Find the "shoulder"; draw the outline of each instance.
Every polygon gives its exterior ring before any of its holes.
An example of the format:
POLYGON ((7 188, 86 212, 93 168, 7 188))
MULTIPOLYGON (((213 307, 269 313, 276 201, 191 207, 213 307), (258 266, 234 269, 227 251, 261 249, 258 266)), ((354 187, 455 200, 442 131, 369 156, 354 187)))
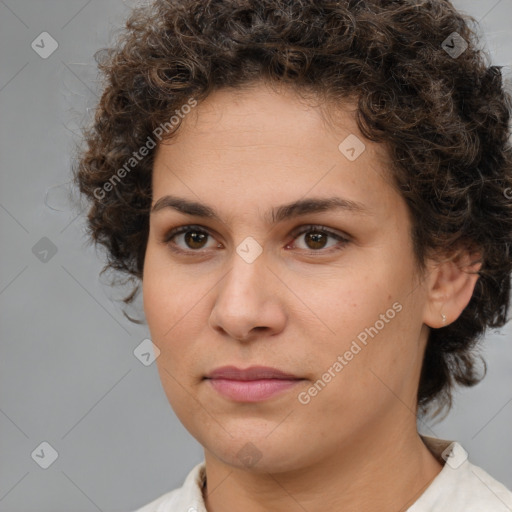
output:
POLYGON ((442 470, 416 502, 409 508, 408 512, 429 512, 450 510, 450 512, 510 512, 512 508, 512 492, 481 468, 471 463, 468 459, 468 454, 458 442, 448 441, 422 436, 425 443, 436 457, 445 463, 442 470))
POLYGON ((135 512, 201 512, 205 511, 204 503, 201 489, 203 480, 205 476, 205 466, 203 461, 195 466, 188 474, 182 486, 162 495, 153 501, 136 510, 135 512))

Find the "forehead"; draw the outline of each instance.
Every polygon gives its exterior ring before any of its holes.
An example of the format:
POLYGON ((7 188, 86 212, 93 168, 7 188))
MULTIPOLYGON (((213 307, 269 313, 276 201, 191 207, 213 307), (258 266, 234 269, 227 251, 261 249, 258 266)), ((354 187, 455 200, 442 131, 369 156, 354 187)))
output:
POLYGON ((223 196, 229 198, 231 203, 247 210, 254 197, 261 204, 268 198, 274 198, 274 204, 287 203, 309 195, 318 196, 333 192, 355 202, 376 202, 377 196, 382 200, 388 191, 388 155, 383 146, 364 139, 357 126, 354 115, 354 106, 349 103, 339 105, 337 111, 326 120, 323 109, 297 95, 290 89, 273 90, 262 84, 245 90, 222 89, 214 92, 186 115, 174 137, 158 147, 153 170, 153 187, 156 200, 165 193, 180 191, 188 198, 206 197, 215 202, 223 196))
POLYGON ((341 117, 335 128, 342 128, 351 133, 359 132, 354 117, 356 107, 353 101, 323 103, 310 92, 301 92, 300 95, 292 88, 286 85, 270 86, 261 81, 239 89, 233 88, 223 88, 213 92, 186 115, 177 133, 177 137, 200 138, 206 141, 214 137, 218 140, 223 139, 223 135, 233 136, 235 131, 239 140, 246 140, 248 146, 255 135, 262 140, 267 133, 269 141, 275 141, 275 135, 280 135, 282 140, 287 139, 292 143, 311 140, 318 129, 325 131, 333 128, 334 124, 333 118, 341 117))

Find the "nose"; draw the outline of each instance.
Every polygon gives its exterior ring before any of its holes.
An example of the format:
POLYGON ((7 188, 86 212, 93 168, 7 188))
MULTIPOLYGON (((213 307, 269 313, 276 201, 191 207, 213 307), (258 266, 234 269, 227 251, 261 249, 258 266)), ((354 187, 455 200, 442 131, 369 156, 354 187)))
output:
POLYGON ((270 268, 263 254, 250 264, 236 253, 234 253, 231 269, 216 287, 217 295, 210 315, 209 322, 210 327, 216 331, 239 341, 248 341, 265 336, 275 335, 283 330, 287 320, 282 293, 284 293, 283 285, 270 268))

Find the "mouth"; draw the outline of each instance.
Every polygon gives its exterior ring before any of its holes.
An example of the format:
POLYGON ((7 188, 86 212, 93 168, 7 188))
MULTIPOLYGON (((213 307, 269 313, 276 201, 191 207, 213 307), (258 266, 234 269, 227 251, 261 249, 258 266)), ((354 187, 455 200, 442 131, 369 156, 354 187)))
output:
POLYGON ((274 396, 294 387, 304 379, 295 375, 270 367, 254 366, 246 369, 242 369, 232 366, 225 366, 214 370, 208 374, 205 378, 214 390, 226 398, 238 402, 256 402, 266 400, 274 396))

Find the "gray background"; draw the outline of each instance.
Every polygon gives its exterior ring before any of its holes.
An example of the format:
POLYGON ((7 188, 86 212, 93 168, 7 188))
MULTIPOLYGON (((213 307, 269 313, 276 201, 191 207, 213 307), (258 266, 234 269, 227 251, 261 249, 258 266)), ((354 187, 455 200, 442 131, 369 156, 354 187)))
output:
MULTIPOLYGON (((107 46, 129 12, 130 5, 120 0, 0 0, 0 222, 1 226, 0 323, 0 511, 131 511, 180 485, 190 468, 202 459, 202 449, 176 419, 161 388, 155 365, 143 366, 132 352, 148 335, 147 327, 134 325, 123 316, 119 301, 122 290, 109 288, 105 279, 97 277, 103 265, 102 254, 84 241, 84 217, 68 198, 71 159, 81 124, 87 120, 96 101, 99 88, 93 54, 98 49, 107 46), (58 42, 58 48, 47 60, 40 57, 30 45, 45 30, 58 42), (45 440, 60 454, 46 471, 30 455, 45 440), (58 252, 41 253, 49 246, 48 238, 58 252)), ((473 461, 512 489, 512 343, 512 321, 504 329, 488 333, 483 351, 490 369, 484 383, 456 395, 456 405, 444 422, 420 426, 423 433, 460 441, 473 461)), ((510 86, 512 51, 512 0, 470 2, 461 0, 454 5, 480 19, 494 63, 502 65, 510 86)))

